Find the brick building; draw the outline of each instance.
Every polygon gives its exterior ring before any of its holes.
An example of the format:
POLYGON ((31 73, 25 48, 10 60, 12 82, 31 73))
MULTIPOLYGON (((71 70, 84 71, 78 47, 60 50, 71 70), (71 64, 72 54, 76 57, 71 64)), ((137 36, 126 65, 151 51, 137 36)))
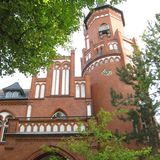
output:
MULTIPOLYGON (((61 137, 77 134, 77 117, 83 121, 85 121, 91 116, 95 115, 99 110, 102 107, 108 111, 112 111, 115 109, 111 104, 110 87, 120 92, 129 92, 131 89, 120 81, 118 76, 116 74, 116 68, 125 65, 128 61, 127 55, 132 54, 133 50, 132 46, 135 42, 135 40, 126 38, 123 31, 125 23, 122 11, 119 10, 109 5, 105 5, 96 8, 88 14, 84 21, 84 28, 85 46, 81 60, 82 77, 75 77, 75 55, 74 51, 71 51, 70 56, 62 56, 61 58, 54 60, 46 75, 40 76, 33 76, 31 84, 31 88, 28 90, 23 90, 17 82, 12 85, 7 87, 0 91, 0 160, 6 160, 10 159, 15 160, 48 160, 49 155, 42 153, 40 147, 45 144, 51 146, 56 147, 57 143, 61 141, 61 137)), ((115 119, 110 124, 110 129, 125 132, 131 129, 131 124, 115 119)), ((63 159, 75 160, 79 160, 79 158, 60 148, 56 156, 60 156, 63 159)), ((86 126, 82 125, 80 129, 84 130, 86 126)))

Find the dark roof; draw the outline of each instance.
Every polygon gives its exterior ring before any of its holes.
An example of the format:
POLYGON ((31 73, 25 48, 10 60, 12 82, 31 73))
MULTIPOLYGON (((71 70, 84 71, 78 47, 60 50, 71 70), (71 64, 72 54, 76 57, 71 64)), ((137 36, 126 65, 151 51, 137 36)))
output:
POLYGON ((99 6, 91 10, 85 18, 84 21, 86 27, 87 29, 87 22, 91 15, 92 15, 93 11, 101 10, 102 9, 109 8, 115 11, 120 13, 122 18, 123 24, 125 27, 125 23, 123 13, 122 11, 110 5, 101 5, 103 6, 99 6))
POLYGON ((13 97, 7 98, 6 99, 5 94, 3 90, 0 90, 0 100, 21 100, 28 99, 29 91, 29 89, 23 89, 24 93, 23 95, 19 95, 18 97, 13 97))
POLYGON ((4 95, 3 90, 0 90, 0 98, 3 98, 4 95))
POLYGON ((20 91, 22 95, 24 95, 24 91, 23 90, 19 84, 20 83, 16 82, 15 83, 5 88, 3 88, 3 90, 4 92, 9 91, 20 91))
POLYGON ((15 82, 15 83, 5 88, 2 89, 4 90, 0 90, 0 100, 7 100, 5 99, 10 100, 16 100, 19 99, 17 100, 23 99, 21 100, 26 99, 28 99, 29 89, 22 89, 18 82, 15 82), (9 91, 14 92, 15 91, 19 91, 21 94, 18 95, 18 97, 7 97, 6 98, 5 93, 9 91))

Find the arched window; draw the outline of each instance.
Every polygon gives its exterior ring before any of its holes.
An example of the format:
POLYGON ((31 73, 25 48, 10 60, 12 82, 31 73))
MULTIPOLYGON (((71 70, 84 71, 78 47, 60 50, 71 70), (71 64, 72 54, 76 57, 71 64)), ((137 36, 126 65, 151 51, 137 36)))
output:
POLYGON ((2 132, 2 121, 0 119, 0 136, 2 132))
POLYGON ((57 113, 56 111, 52 117, 55 118, 65 118, 66 116, 66 114, 65 113, 61 111, 57 111, 57 113))
POLYGON ((62 71, 62 95, 68 95, 69 93, 69 65, 68 64, 64 64, 62 71))
POLYGON ((116 42, 112 42, 108 44, 109 46, 109 50, 112 51, 118 51, 118 43, 116 42))
POLYGON ((12 94, 12 98, 17 98, 18 97, 20 93, 18 91, 14 91, 12 94))
POLYGON ((5 98, 11 98, 12 97, 12 93, 13 92, 9 91, 7 92, 6 93, 5 98))
POLYGON ((80 85, 78 84, 76 84, 76 89, 75 87, 76 91, 76 98, 79 98, 80 96, 80 85))
POLYGON ((36 85, 35 98, 39 98, 40 85, 38 84, 36 85))
POLYGON ((85 96, 85 84, 83 82, 81 85, 81 97, 84 98, 85 96))
POLYGON ((118 45, 119 44, 115 43, 114 42, 113 47, 115 50, 118 50, 118 45))
POLYGON ((8 125, 9 119, 10 119, 14 118, 10 115, 8 115, 5 119, 3 132, 2 135, 2 141, 6 141, 6 134, 8 130, 8 125))
POLYGON ((40 94, 40 98, 44 98, 45 89, 45 85, 43 84, 41 85, 40 94))
POLYGON ((99 28, 99 36, 106 35, 108 36, 106 37, 110 37, 110 32, 109 25, 105 24, 102 24, 99 28))
POLYGON ((52 82, 51 96, 52 95, 59 95, 59 89, 60 75, 60 65, 58 64, 57 63, 53 69, 52 82))

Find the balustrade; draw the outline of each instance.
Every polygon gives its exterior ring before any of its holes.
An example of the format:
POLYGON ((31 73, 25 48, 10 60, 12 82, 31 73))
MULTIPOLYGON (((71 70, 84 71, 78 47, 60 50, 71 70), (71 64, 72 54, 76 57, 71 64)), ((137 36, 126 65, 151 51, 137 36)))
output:
POLYGON ((86 126, 86 117, 74 117, 56 118, 52 119, 48 118, 44 117, 46 118, 32 118, 29 120, 28 120, 25 118, 10 119, 8 133, 29 134, 50 134, 59 133, 63 134, 72 133, 77 133, 80 131, 81 131, 85 130, 86 126), (82 121, 81 125, 79 127, 79 121, 82 121), (14 128, 13 126, 14 124, 14 128), (78 119, 80 120, 77 120, 78 119))

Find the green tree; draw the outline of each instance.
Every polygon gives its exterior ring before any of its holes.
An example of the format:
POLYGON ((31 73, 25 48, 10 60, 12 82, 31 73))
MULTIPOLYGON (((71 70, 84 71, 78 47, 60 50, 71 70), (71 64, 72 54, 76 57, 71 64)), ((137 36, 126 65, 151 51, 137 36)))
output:
POLYGON ((71 34, 78 30, 80 24, 80 20, 83 16, 83 8, 88 7, 90 8, 94 6, 95 3, 100 3, 109 2, 113 5, 119 3, 126 0, 112 0, 108 1, 104 0, 33 0, 19 0, 21 1, 13 0, 2 0, 0 3, 0 53, 0 75, 10 74, 14 73, 16 68, 21 72, 27 74, 27 73, 34 74, 38 71, 40 67, 46 67, 51 64, 53 59, 57 56, 56 48, 59 46, 64 46, 66 42, 68 42, 71 34))
MULTIPOLYGON (((71 151, 71 152, 79 155, 85 160, 139 160, 139 158, 144 159, 149 156, 150 152, 150 148, 146 149, 138 150, 137 151, 126 148, 123 143, 123 137, 119 138, 112 134, 113 133, 109 130, 107 128, 108 123, 112 120, 113 116, 115 116, 119 113, 113 112, 107 112, 103 110, 102 110, 96 115, 98 116, 90 118, 87 122, 87 126, 85 131, 81 131, 81 126, 83 122, 79 122, 79 130, 78 128, 79 134, 76 135, 76 136, 68 138, 68 140, 65 136, 64 140, 65 141, 58 145, 64 149, 71 151)), ((45 150, 51 152, 51 153, 58 152, 58 150, 55 150, 47 147, 45 150)))
POLYGON ((133 92, 127 96, 123 96, 122 93, 117 93, 115 90, 111 89, 112 103, 115 106, 123 105, 128 106, 137 106, 133 109, 129 109, 128 116, 129 120, 133 121, 133 132, 129 136, 129 138, 135 138, 139 141, 152 147, 153 153, 157 152, 159 147, 159 135, 158 137, 159 128, 155 121, 155 114, 160 103, 155 100, 160 91, 158 87, 158 81, 160 77, 160 38, 160 14, 156 14, 156 20, 154 24, 149 23, 148 27, 143 36, 143 39, 145 43, 145 48, 142 52, 135 45, 135 51, 132 57, 131 56, 132 64, 128 64, 121 68, 117 69, 117 73, 122 81, 133 88, 133 92))

